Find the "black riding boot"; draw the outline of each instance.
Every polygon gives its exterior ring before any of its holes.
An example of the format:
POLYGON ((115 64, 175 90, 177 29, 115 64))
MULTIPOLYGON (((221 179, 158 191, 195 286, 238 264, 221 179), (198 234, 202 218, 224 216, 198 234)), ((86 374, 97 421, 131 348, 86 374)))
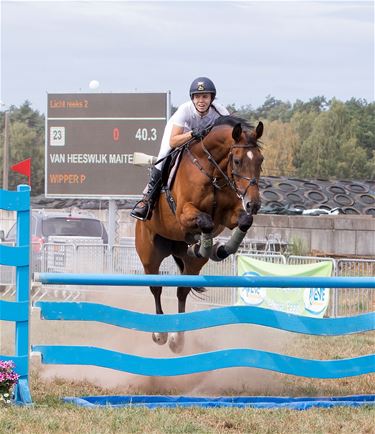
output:
POLYGON ((136 204, 130 214, 133 217, 140 220, 146 220, 151 218, 153 208, 158 197, 162 186, 162 182, 161 178, 162 172, 154 166, 151 172, 149 183, 148 183, 146 192, 143 197, 141 201, 136 204))

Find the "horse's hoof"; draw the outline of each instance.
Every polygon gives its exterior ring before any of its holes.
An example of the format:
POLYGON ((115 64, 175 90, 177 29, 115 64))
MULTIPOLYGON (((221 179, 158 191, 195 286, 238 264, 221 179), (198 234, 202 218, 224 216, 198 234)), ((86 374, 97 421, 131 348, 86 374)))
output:
POLYGON ((197 258, 201 258, 203 257, 199 254, 199 250, 200 246, 199 244, 192 244, 194 245, 190 245, 187 250, 187 255, 190 257, 197 258))
POLYGON ((165 345, 168 339, 168 333, 152 333, 152 337, 153 341, 159 345, 165 345))
POLYGON ((184 346, 184 333, 172 333, 169 338, 169 342, 168 343, 170 348, 172 352, 176 353, 180 353, 182 350, 184 346))
POLYGON ((216 262, 219 262, 227 258, 229 255, 226 251, 223 243, 216 243, 213 247, 210 255, 210 259, 216 262))

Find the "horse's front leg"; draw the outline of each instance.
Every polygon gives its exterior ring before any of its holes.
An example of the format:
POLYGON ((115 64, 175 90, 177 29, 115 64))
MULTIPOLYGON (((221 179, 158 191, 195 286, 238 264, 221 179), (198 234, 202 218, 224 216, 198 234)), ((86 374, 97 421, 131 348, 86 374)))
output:
POLYGON ((241 212, 238 219, 238 225, 233 229, 232 234, 229 240, 224 244, 220 243, 216 243, 213 247, 210 255, 210 259, 217 261, 221 261, 227 258, 231 254, 236 253, 241 243, 245 237, 253 222, 253 216, 245 212, 241 212))
MULTIPOLYGON (((184 332, 175 332, 170 334, 168 343, 171 350, 175 353, 179 353, 182 351, 184 344, 184 332)), ((186 300, 189 293, 191 289, 190 287, 177 287, 178 309, 178 313, 184 313, 186 309, 186 300)))
MULTIPOLYGON (((156 314, 163 314, 163 312, 161 304, 161 299, 162 287, 150 287, 150 289, 153 295, 155 300, 156 314)), ((160 345, 164 345, 167 342, 168 338, 168 333, 166 332, 153 332, 152 334, 152 338, 154 342, 160 345)))
POLYGON ((210 215, 197 209, 192 203, 188 203, 184 205, 181 213, 179 213, 179 221, 181 225, 186 233, 196 233, 198 229, 201 234, 199 239, 200 243, 189 246, 187 253, 189 256, 199 258, 209 258, 210 256, 213 244, 213 237, 214 223, 210 215))

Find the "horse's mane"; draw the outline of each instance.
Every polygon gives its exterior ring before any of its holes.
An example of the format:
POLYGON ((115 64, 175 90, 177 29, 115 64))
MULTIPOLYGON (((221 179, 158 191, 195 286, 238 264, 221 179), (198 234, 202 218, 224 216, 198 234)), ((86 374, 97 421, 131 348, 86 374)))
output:
POLYGON ((249 123, 249 121, 239 117, 230 115, 225 115, 227 116, 221 116, 217 118, 214 124, 214 126, 225 125, 233 126, 233 127, 239 123, 240 123, 242 127, 247 129, 251 129, 255 128, 249 123))
MULTIPOLYGON (((228 115, 224 116, 221 116, 217 118, 213 126, 213 127, 223 125, 228 125, 234 127, 238 124, 240 123, 243 130, 245 131, 249 131, 254 129, 254 126, 249 123, 249 121, 237 116, 228 115)), ((249 139, 252 144, 257 147, 261 149, 261 144, 251 136, 249 136, 249 139)))

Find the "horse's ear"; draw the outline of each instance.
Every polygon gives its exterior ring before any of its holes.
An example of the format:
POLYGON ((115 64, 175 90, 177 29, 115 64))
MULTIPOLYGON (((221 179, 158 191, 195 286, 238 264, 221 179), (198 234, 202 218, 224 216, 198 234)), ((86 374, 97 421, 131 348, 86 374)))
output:
POLYGON ((241 123, 237 123, 233 129, 232 133, 232 137, 235 141, 236 143, 239 142, 239 141, 241 137, 242 131, 241 123))
POLYGON ((262 136, 264 127, 263 123, 260 121, 257 126, 256 129, 256 139, 258 139, 262 136))

